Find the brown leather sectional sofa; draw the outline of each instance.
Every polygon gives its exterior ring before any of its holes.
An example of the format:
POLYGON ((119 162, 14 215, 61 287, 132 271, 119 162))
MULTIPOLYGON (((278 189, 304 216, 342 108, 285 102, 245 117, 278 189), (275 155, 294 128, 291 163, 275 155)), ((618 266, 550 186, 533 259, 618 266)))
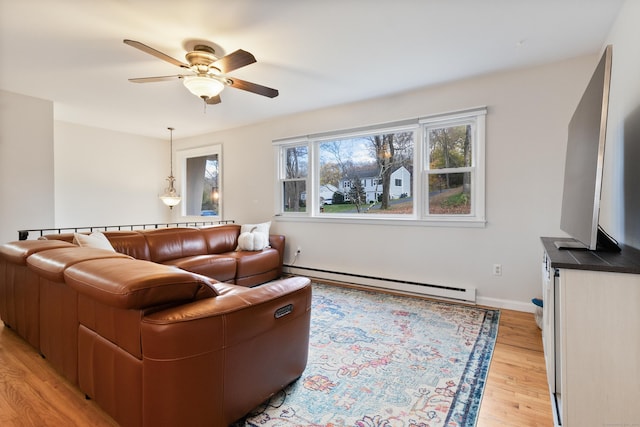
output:
MULTIPOLYGON (((282 275, 282 270, 285 242, 285 236, 270 234, 269 239, 269 247, 261 251, 236 251, 241 228, 237 223, 219 226, 200 228, 165 228, 134 231, 107 231, 103 233, 116 251, 135 258, 178 267, 188 271, 202 274, 221 282, 232 283, 243 286, 254 286, 277 278, 282 275)), ((44 235, 41 239, 52 239, 73 242, 74 233, 44 235)))
POLYGON ((271 249, 245 253, 234 251, 240 227, 234 225, 202 229, 163 229, 146 232, 105 232, 117 252, 73 245, 64 235, 57 239, 18 241, 0 246, 0 316, 4 323, 32 345, 60 372, 123 426, 225 426, 235 421, 302 374, 307 361, 311 303, 310 279, 300 277, 280 278, 280 272, 269 260, 276 255, 280 270, 285 237, 271 236, 271 249), (243 285, 269 281, 254 288, 211 279, 208 274, 243 285))

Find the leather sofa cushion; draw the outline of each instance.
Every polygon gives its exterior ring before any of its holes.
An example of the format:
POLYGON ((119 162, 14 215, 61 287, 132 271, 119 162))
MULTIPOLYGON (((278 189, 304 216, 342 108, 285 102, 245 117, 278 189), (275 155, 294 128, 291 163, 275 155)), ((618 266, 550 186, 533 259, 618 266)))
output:
POLYGON ((7 243, 1 246, 0 247, 0 253, 4 258, 6 260, 15 264, 26 265, 27 259, 29 256, 40 251, 58 248, 69 247, 76 247, 70 243, 58 240, 25 240, 7 243))
POLYGON ((236 275, 236 262, 235 258, 223 255, 215 255, 199 255, 167 261, 163 264, 172 265, 188 271, 209 277, 221 282, 233 281, 236 275))
POLYGON ((117 308, 128 309, 141 309, 170 303, 175 304, 202 298, 204 293, 211 297, 217 296, 212 281, 206 277, 168 266, 142 260, 110 258, 78 263, 66 269, 64 273, 65 282, 80 293, 90 296, 100 302, 117 308))
POLYGON ((154 262, 161 263, 174 259, 204 254, 208 253, 206 243, 201 230, 189 228, 169 228, 165 229, 146 230, 141 232, 146 239, 149 248, 150 260, 154 262))
POLYGON ((131 259, 126 255, 106 250, 87 247, 82 247, 72 246, 68 247, 58 248, 39 252, 32 255, 27 259, 28 266, 39 275, 49 280, 61 283, 64 279, 63 273, 68 267, 77 263, 93 259, 112 258, 120 258, 131 259))
POLYGON ((269 271, 274 269, 278 269, 280 258, 278 251, 270 248, 259 251, 239 251, 228 254, 237 260, 237 270, 236 277, 241 278, 251 276, 269 271))

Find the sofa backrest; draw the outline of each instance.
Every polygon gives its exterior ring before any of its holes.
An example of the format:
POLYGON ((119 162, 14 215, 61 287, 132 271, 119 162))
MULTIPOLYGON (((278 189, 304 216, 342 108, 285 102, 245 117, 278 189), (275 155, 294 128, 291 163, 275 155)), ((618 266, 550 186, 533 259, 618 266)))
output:
POLYGON ((157 263, 162 263, 170 260, 192 256, 207 254, 207 246, 203 234, 199 229, 189 228, 166 228, 162 229, 144 230, 140 232, 145 237, 149 250, 150 260, 157 263))
MULTIPOLYGON (((200 228, 180 227, 124 231, 119 230, 101 232, 108 238, 115 251, 137 259, 150 261, 158 263, 165 263, 177 259, 208 254, 222 254, 236 251, 241 228, 240 224, 226 224, 200 228)), ((278 251, 280 256, 280 264, 283 263, 285 236, 272 234, 268 237, 270 246, 278 251)), ((73 242, 74 233, 46 234, 40 239, 73 242)))
POLYGON ((223 253, 235 251, 238 244, 238 239, 240 232, 241 226, 236 224, 228 224, 226 225, 201 228, 201 232, 202 232, 208 248, 208 253, 223 253))
MULTIPOLYGON (((74 239, 74 233, 70 232, 66 233, 58 233, 46 234, 39 237, 38 240, 54 240, 63 241, 67 242, 72 243, 74 239)), ((89 234, 88 231, 87 233, 83 233, 85 234, 89 234)))
POLYGON ((116 258, 132 259, 124 254, 86 247, 69 246, 36 252, 27 258, 27 265, 40 276, 48 280, 58 282, 64 282, 63 274, 66 269, 77 263, 95 259, 116 258))
POLYGON ((151 260, 150 252, 144 235, 136 231, 109 231, 103 232, 113 247, 117 252, 125 254, 137 259, 144 260, 151 260))
POLYGON ((56 240, 26 240, 22 241, 9 242, 0 246, 0 257, 11 263, 21 265, 26 265, 29 256, 40 251, 66 247, 74 247, 73 245, 67 242, 56 240))

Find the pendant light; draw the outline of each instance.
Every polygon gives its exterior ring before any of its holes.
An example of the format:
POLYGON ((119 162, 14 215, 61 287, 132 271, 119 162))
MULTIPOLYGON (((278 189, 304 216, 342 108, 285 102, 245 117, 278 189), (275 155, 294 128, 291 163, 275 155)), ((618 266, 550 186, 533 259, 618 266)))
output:
POLYGON ((176 205, 180 203, 181 198, 174 187, 175 177, 173 176, 172 161, 173 156, 172 143, 172 135, 174 128, 170 127, 166 128, 170 131, 170 174, 166 180, 169 181, 169 187, 166 188, 164 192, 159 198, 171 209, 176 205))

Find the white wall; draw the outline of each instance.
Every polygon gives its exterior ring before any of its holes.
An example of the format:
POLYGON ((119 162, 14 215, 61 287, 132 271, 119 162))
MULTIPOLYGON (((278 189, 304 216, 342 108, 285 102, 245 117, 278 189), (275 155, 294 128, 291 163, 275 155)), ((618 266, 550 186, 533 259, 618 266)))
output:
POLYGON ((618 240, 632 246, 640 248, 640 70, 640 50, 637 45, 640 38, 640 27, 636 19, 640 16, 640 2, 628 0, 623 6, 606 42, 613 45, 612 81, 611 85, 609 117, 608 122, 601 213, 600 221, 604 228, 618 240))
POLYGON ((565 235, 559 229, 559 224, 567 125, 598 58, 592 55, 541 67, 490 75, 386 98, 310 112, 238 129, 181 140, 179 149, 219 142, 223 144, 225 218, 243 222, 255 222, 274 219, 273 229, 287 236, 288 252, 285 261, 290 262, 294 248, 300 246, 304 249, 295 264, 299 266, 427 283, 478 288, 479 302, 525 308, 531 298, 540 294, 540 263, 542 248, 538 237, 545 235, 565 235), (365 225, 344 223, 296 222, 272 217, 274 211, 275 172, 271 140, 366 125, 473 107, 487 105, 486 190, 487 226, 481 229, 473 228, 365 225), (493 263, 503 264, 503 276, 492 276, 493 263))
MULTIPOLYGON (((174 221, 173 213, 157 198, 167 185, 166 178, 169 173, 169 151, 168 134, 166 140, 144 137, 58 121, 54 121, 54 106, 53 102, 0 90, 0 201, 0 238, 2 242, 17 240, 17 230, 24 229, 152 223, 174 221)), ((38 237, 34 232, 30 237, 38 237)))
POLYGON ((168 183, 164 180, 169 174, 169 142, 164 140, 55 121, 55 201, 56 227, 63 227, 153 223, 170 221, 169 210, 158 198, 168 183))
POLYGON ((54 185, 53 152, 53 102, 3 91, 0 92, 0 241, 4 242, 18 239, 17 230, 46 227, 54 225, 54 185))

